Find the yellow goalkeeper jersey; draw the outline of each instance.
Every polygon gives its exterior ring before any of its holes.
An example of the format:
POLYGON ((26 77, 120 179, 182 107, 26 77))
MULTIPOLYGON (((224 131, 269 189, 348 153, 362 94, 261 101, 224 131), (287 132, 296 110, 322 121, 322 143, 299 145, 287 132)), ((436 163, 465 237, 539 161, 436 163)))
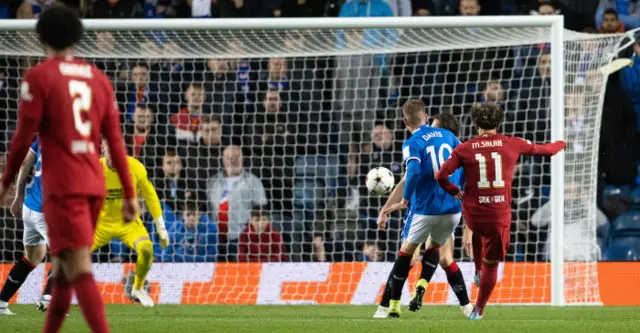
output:
MULTIPOLYGON (((122 212, 122 204, 124 196, 123 188, 116 170, 108 167, 104 157, 99 160, 103 167, 106 181, 107 194, 100 214, 99 223, 116 224, 120 224, 124 223, 122 212)), ((127 156, 127 160, 132 179, 133 186, 137 188, 137 192, 144 198, 148 209, 154 219, 156 219, 162 216, 162 211, 159 199, 153 186, 148 179, 146 170, 142 163, 133 157, 127 156)))

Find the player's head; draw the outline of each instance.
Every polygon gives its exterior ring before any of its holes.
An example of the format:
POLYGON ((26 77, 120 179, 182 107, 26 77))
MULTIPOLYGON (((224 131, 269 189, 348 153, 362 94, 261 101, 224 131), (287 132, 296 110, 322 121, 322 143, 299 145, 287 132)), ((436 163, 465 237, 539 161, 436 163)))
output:
POLYGON ((478 103, 473 105, 471 112, 471 117, 473 122, 477 129, 479 134, 489 131, 497 131, 503 120, 504 114, 502 109, 497 105, 490 103, 478 103))
POLYGON ((251 212, 251 217, 250 222, 253 228, 257 232, 263 232, 271 222, 270 216, 267 211, 262 207, 256 207, 251 212))
POLYGON ((192 228, 196 227, 198 224, 200 216, 199 208, 197 203, 193 201, 187 201, 184 205, 183 213, 182 215, 185 226, 192 228))
POLYGON ((163 156, 162 169, 165 177, 173 178, 179 176, 182 168, 182 161, 179 155, 174 151, 169 151, 163 156))
POLYGON ((226 176, 239 176, 242 169, 243 163, 243 156, 240 147, 234 145, 230 145, 225 148, 223 152, 223 164, 226 176))
POLYGON ((431 126, 445 129, 451 131, 456 137, 459 136, 460 128, 460 123, 457 117, 450 113, 446 112, 442 112, 432 117, 434 118, 432 122, 431 126))
POLYGON ((74 47, 80 40, 84 32, 83 25, 77 11, 73 8, 62 5, 58 5, 50 7, 42 12, 36 25, 36 32, 45 48, 45 52, 50 56, 64 53, 73 52, 74 47))
POLYGON ((427 122, 427 115, 425 111, 425 105, 423 101, 419 99, 412 99, 405 102, 403 106, 403 121, 406 127, 412 132, 416 130, 427 122))

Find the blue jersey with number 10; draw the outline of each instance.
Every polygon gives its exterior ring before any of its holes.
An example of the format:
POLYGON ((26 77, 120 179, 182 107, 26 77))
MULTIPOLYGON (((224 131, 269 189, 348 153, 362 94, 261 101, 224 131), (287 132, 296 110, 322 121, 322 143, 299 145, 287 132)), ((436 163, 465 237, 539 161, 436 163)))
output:
POLYGON ((43 196, 41 174, 42 176, 42 158, 41 151, 39 143, 39 139, 36 139, 31 146, 30 151, 36 155, 35 174, 31 182, 27 186, 25 192, 25 196, 24 205, 28 208, 34 211, 38 212, 42 212, 42 198, 43 196))
MULTIPOLYGON (((403 158, 405 165, 412 160, 416 160, 420 165, 420 172, 417 185, 411 197, 410 208, 411 213, 423 215, 438 215, 453 214, 461 212, 461 202, 450 195, 442 189, 436 181, 435 176, 443 163, 450 157, 451 153, 460 143, 453 133, 445 129, 437 128, 424 125, 412 134, 403 144, 403 158)), ((451 182, 459 186, 462 182, 462 169, 458 169, 450 178, 451 182)))

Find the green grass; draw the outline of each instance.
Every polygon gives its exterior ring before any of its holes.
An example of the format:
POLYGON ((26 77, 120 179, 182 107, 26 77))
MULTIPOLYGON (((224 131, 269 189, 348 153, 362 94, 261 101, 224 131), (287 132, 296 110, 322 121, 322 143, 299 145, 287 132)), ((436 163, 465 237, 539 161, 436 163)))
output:
MULTIPOLYGON (((398 319, 375 320, 370 318, 375 310, 375 306, 209 306, 161 305, 149 310, 137 305, 108 305, 107 310, 112 333, 183 333, 216 332, 230 333, 251 332, 269 333, 274 332, 332 333, 343 332, 382 332, 405 333, 413 332, 490 333, 549 333, 553 332, 570 333, 640 332, 640 315, 637 307, 573 307, 559 308, 532 306, 505 307, 491 306, 482 321, 470 321, 465 319, 457 306, 425 306, 420 312, 412 313, 403 308, 403 316, 398 319)), ((11 309, 18 314, 12 317, 0 316, 0 333, 41 332, 45 316, 38 312, 34 306, 12 305, 11 309)), ((78 308, 74 306, 63 327, 63 332, 88 332, 78 308)))

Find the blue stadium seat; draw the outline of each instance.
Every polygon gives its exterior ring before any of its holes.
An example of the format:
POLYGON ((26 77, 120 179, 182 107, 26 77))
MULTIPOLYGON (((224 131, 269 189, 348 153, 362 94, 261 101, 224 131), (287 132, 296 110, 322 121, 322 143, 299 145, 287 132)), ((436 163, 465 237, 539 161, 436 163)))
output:
POLYGON ((608 239, 611 229, 611 224, 608 220, 607 223, 601 226, 598 226, 596 230, 597 236, 597 237, 605 239, 605 240, 608 239))
POLYGON ((602 259, 605 261, 636 261, 640 260, 640 252, 637 246, 633 246, 620 244, 615 244, 606 249, 603 253, 602 259))
POLYGON ((640 211, 629 211, 615 218, 611 224, 611 228, 610 232, 613 234, 628 233, 636 233, 640 234, 640 211))
POLYGON ((636 206, 640 205, 640 187, 635 188, 630 194, 630 196, 636 206))
POLYGON ((335 197, 337 188, 338 161, 336 157, 332 156, 318 156, 299 156, 295 160, 294 205, 298 208, 304 209, 306 211, 314 211, 320 209, 324 209, 328 198, 335 197))
POLYGON ((606 196, 619 195, 630 195, 630 194, 632 190, 632 186, 628 185, 619 186, 607 185, 605 187, 604 194, 606 198, 606 196))
POLYGON ((597 243, 599 247, 601 252, 605 252, 604 251, 606 247, 606 238, 600 237, 598 235, 597 239, 597 243))

